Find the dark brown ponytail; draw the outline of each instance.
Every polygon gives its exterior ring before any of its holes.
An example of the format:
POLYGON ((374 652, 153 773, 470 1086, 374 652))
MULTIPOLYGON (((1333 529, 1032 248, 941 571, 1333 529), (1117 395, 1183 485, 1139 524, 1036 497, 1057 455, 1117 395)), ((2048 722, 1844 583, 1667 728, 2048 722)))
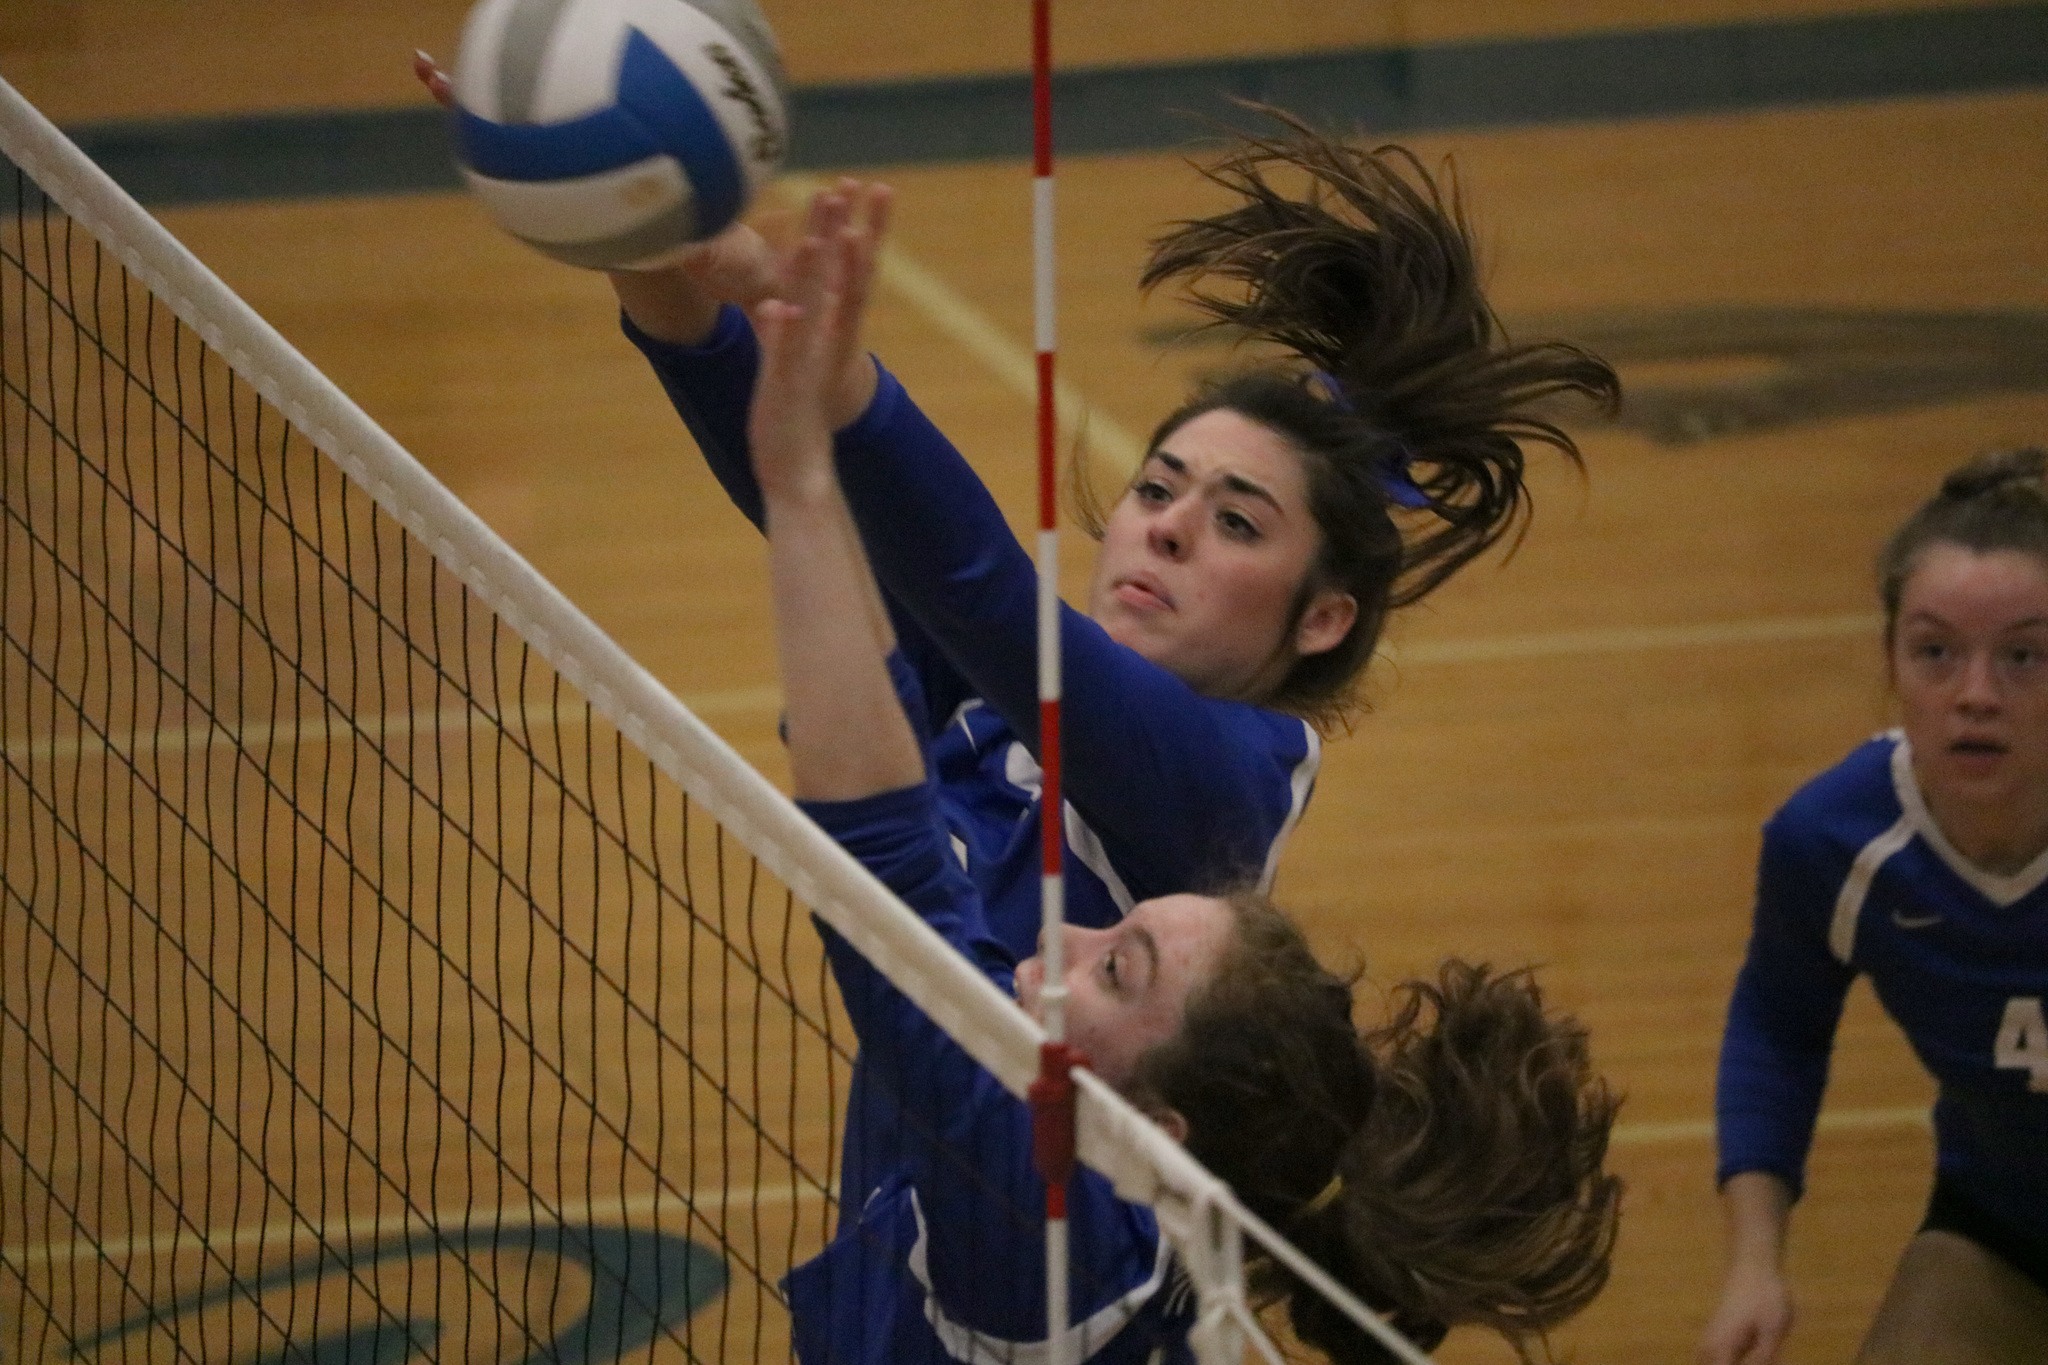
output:
MULTIPOLYGON (((1607 1279, 1619 1211, 1620 1181, 1602 1169, 1617 1100, 1591 1069, 1584 1029, 1547 1014, 1533 976, 1449 961, 1434 980, 1403 983, 1393 1018, 1365 1040, 1380 1066, 1377 1102, 1336 1163, 1339 1195, 1311 1219, 1342 1240, 1357 1284, 1370 1286, 1400 1324, 1477 1325, 1500 1333, 1526 1355, 1529 1343, 1591 1302, 1607 1279)), ((1356 1332, 1312 1295, 1296 1293, 1295 1319, 1305 1339, 1340 1341, 1356 1332)))
POLYGON ((1619 382, 1608 364, 1574 345, 1509 343, 1483 293, 1470 231, 1453 179, 1440 186, 1412 153, 1392 145, 1368 151, 1326 136, 1283 110, 1251 106, 1282 125, 1272 136, 1245 136, 1203 175, 1234 194, 1238 206, 1206 218, 1178 223, 1157 240, 1141 281, 1146 288, 1179 279, 1192 302, 1218 324, 1297 356, 1297 368, 1247 372, 1206 386, 1160 427, 1153 444, 1202 412, 1226 407, 1274 427, 1307 455, 1311 501, 1326 543, 1314 588, 1337 587, 1359 600, 1359 623, 1340 650, 1303 659, 1270 704, 1311 714, 1337 707, 1371 656, 1388 611, 1413 603, 1525 521, 1528 507, 1521 442, 1536 441, 1580 460, 1572 438, 1539 411, 1545 400, 1576 393, 1610 408, 1619 400, 1619 382))
MULTIPOLYGON (((1500 1333, 1526 1358, 1545 1332, 1589 1303, 1607 1278, 1619 1210, 1620 1181, 1602 1168, 1618 1101, 1592 1069, 1583 1028, 1547 1012, 1532 975, 1446 961, 1435 980, 1404 983, 1389 1022, 1360 1036, 1351 1020, 1351 984, 1321 969, 1291 921, 1255 896, 1232 897, 1239 934, 1216 976, 1190 1000, 1182 1033, 1142 1060, 1133 1089, 1140 1102, 1174 1110, 1188 1122, 1188 1149, 1232 1186, 1242 1200, 1426 1350, 1457 1325, 1480 1326, 1500 1333)), ((1338 1362, 1384 1362, 1385 1350, 1334 1306, 1273 1263, 1255 1266, 1253 1286, 1265 1303, 1284 1303, 1297 1336, 1338 1362)))

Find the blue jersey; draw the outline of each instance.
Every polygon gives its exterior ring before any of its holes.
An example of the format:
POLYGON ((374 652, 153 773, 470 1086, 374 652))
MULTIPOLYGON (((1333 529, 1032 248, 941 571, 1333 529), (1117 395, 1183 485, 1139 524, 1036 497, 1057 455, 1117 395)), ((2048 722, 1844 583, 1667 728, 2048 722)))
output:
MULTIPOLYGON (((836 438, 839 475, 906 659, 919 676, 924 700, 911 716, 929 755, 951 847, 981 895, 992 931, 1019 958, 1032 952, 1040 921, 1040 772, 1037 740, 1035 567, 972 468, 885 371, 869 410, 836 438)), ((1246 882, 1268 888, 1285 838, 1307 803, 1320 760, 1319 738, 1303 720, 1246 704, 1203 697, 1168 671, 1112 640, 1093 621, 1063 605, 1060 628, 1064 667, 1063 742, 1068 919, 1103 928, 1144 898, 1246 882)), ((759 526, 762 504, 746 445, 747 411, 758 367, 757 343, 743 313, 729 306, 704 347, 668 346, 627 325, 736 506, 759 526)))
MULTIPOLYGON (((1030 1111, 831 930, 821 926, 834 974, 860 1043, 852 1101, 854 1114, 889 1108, 892 1122, 872 1129, 849 1116, 847 1201, 835 1240, 786 1281, 796 1353, 803 1365, 1029 1361, 1045 1359, 1044 1192, 1031 1164, 1030 1111)), ((1080 1348, 1072 1358, 1109 1365, 1192 1361, 1186 1338, 1195 1313, 1191 1293, 1175 1271, 1150 1209, 1120 1200, 1105 1179, 1083 1168, 1070 1189, 1072 1320, 1080 1348)), ((978 897, 950 848, 934 788, 929 784, 854 801, 807 805, 812 817, 1006 992, 1012 989, 1012 957, 989 932, 978 897)))
POLYGON ((1775 1173, 1799 1191, 1844 995, 1857 973, 1867 973, 1883 1005, 1940 1086, 1934 1112, 1938 1166, 1961 1193, 2034 1237, 2048 1238, 2048 919, 2048 852, 2012 877, 1988 873, 1958 854, 1931 819, 1914 777, 1907 741, 1897 732, 1870 741, 1794 795, 1765 827, 1753 934, 1732 1000, 1721 1055, 1717 1100, 1721 1179, 1749 1169, 1775 1173))

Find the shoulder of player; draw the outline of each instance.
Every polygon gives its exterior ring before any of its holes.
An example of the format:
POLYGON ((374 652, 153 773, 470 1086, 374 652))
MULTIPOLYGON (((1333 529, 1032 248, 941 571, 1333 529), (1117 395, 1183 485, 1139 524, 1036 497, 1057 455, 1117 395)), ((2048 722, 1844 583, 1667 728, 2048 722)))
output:
POLYGON ((1319 763, 1323 740, 1316 728, 1302 717, 1247 702, 1203 696, 1156 666, 1131 656, 1145 671, 1156 674, 1165 687, 1122 715, 1127 727, 1122 736, 1135 761, 1166 763, 1190 782, 1235 788, 1271 781, 1284 788, 1292 785, 1306 759, 1311 777, 1319 763))
POLYGON ((1847 842, 1857 849, 1895 824, 1904 813, 1892 775, 1892 759, 1898 743, 1898 735, 1887 732, 1861 744, 1840 762, 1805 782, 1772 816, 1768 827, 1778 835, 1805 841, 1847 842))
POLYGON ((1251 702, 1200 697, 1204 719, 1235 747, 1243 764, 1275 763, 1289 772, 1306 757, 1320 755, 1324 737, 1313 723, 1295 714, 1268 708, 1251 702))

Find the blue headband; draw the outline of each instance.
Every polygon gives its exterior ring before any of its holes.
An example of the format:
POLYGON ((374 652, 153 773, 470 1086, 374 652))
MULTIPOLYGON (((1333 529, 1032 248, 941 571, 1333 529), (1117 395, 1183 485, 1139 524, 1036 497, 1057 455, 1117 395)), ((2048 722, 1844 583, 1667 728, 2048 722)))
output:
MULTIPOLYGON (((1431 499, 1413 479, 1409 469, 1415 457, 1405 444, 1395 439, 1395 453, 1384 461, 1379 473, 1379 481, 1390 502, 1407 509, 1426 509, 1432 506, 1431 499)), ((1348 413, 1355 410, 1336 377, 1318 368, 1313 373, 1331 404, 1348 413)))

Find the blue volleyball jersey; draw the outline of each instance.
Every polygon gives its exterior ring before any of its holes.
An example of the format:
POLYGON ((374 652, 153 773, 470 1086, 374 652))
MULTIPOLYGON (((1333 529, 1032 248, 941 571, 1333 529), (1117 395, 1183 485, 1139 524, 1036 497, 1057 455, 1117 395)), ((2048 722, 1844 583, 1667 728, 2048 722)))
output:
POLYGON ((2034 1237, 2048 1238, 2048 969, 2048 852, 2012 877, 1988 873, 1961 856, 1935 826, 1918 788, 1906 739, 1896 731, 1868 742, 1795 794, 1764 828, 1753 936, 1731 1001, 1718 1077, 1719 1179, 1750 1169, 1775 1173, 1799 1192, 1844 996, 1861 972, 1939 1085, 1934 1121, 1939 1169, 1965 1196, 2034 1237))
MULTIPOLYGON (((1040 920, 1041 770, 1037 761, 1036 570, 977 475, 885 370, 868 411, 836 438, 839 477, 898 635, 900 650, 919 676, 925 700, 913 716, 938 781, 941 815, 998 939, 1020 958, 1033 950, 1040 920)), ((1088 617, 1062 605, 1060 623, 1064 667, 1063 746, 1068 919, 1103 928, 1144 898, 1246 881, 1269 888, 1282 846, 1309 798, 1320 761, 1319 737, 1301 718, 1200 695, 1168 671, 1112 640, 1088 617)), ((734 504, 758 526, 763 512, 748 453, 745 423, 760 356, 745 314, 728 306, 703 347, 666 346, 625 322, 734 504)))
MULTIPOLYGON (((821 924, 830 963, 860 1043, 846 1146, 847 1178, 839 1231, 821 1255, 793 1270, 785 1284, 797 1357, 806 1365, 972 1362, 1036 1363, 1046 1359, 1044 1189, 1031 1165, 1031 1118, 1027 1109, 835 933, 821 924), (868 1126, 852 1116, 885 1111, 890 1122, 868 1126)), ((1148 1208, 1120 1200, 1105 1179, 1082 1168, 1070 1188, 1072 1359, 1115 1365, 1192 1361, 1186 1341, 1195 1308, 1148 1208)), ((807 804, 815 820, 1003 989, 1012 990, 1013 958, 989 932, 978 897, 950 848, 931 783, 850 802, 807 804)))

